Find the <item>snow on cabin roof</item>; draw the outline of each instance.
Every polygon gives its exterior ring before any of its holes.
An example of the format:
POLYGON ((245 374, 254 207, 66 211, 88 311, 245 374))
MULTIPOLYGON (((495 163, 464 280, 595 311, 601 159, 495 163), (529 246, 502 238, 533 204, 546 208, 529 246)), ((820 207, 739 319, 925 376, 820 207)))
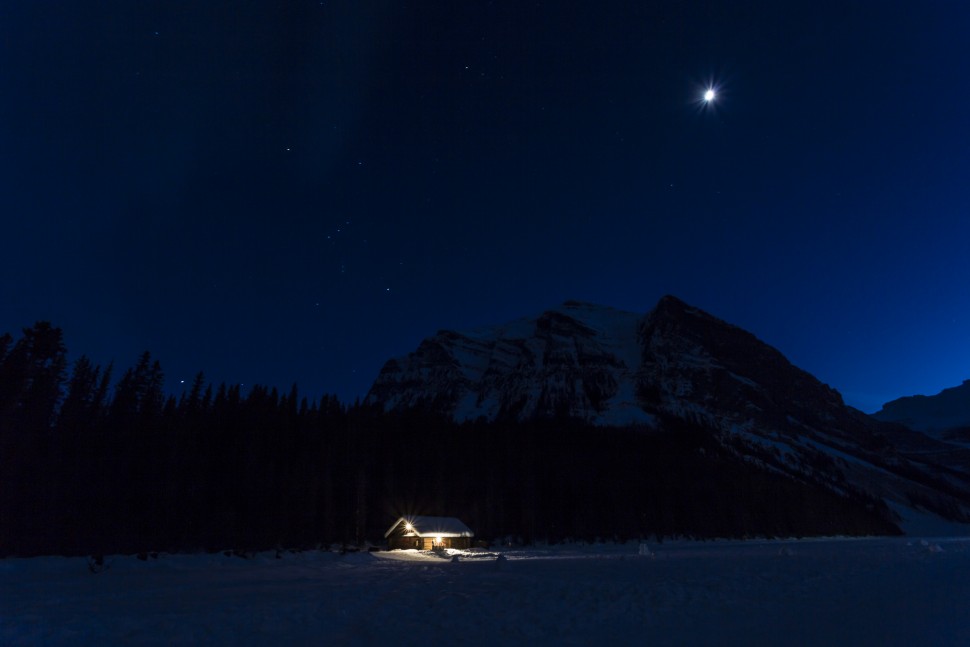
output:
POLYGON ((389 537, 399 526, 411 525, 412 529, 405 531, 405 535, 420 537, 473 537, 474 535, 470 528, 457 518, 450 517, 415 516, 406 518, 402 517, 397 520, 385 534, 385 538, 389 537))

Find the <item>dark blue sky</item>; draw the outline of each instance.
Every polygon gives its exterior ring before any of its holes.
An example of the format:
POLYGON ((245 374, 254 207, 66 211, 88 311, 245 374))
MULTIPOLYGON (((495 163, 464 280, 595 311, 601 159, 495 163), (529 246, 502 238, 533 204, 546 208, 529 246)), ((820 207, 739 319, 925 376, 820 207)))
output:
POLYGON ((562 2, 172 1, 20 1, 0 4, 0 331, 15 332, 41 318, 63 327, 71 352, 129 367, 143 349, 160 359, 172 389, 201 369, 213 380, 301 387, 307 394, 363 395, 387 357, 405 353, 439 328, 464 328, 517 318, 574 297, 643 313, 668 292, 752 331, 867 411, 901 394, 932 393, 970 377, 970 181, 970 48, 966 43, 970 6, 946 2, 562 2), (709 82, 720 92, 712 110, 697 102, 709 82))

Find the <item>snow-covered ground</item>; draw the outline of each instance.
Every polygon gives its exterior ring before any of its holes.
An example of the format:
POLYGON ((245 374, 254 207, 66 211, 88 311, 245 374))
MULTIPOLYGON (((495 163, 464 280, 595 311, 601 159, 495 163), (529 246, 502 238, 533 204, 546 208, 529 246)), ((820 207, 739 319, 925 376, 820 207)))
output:
POLYGON ((93 574, 82 557, 0 560, 0 645, 126 644, 349 645, 661 644, 666 645, 970 645, 970 538, 847 539, 729 542, 672 542, 648 545, 645 555, 636 544, 556 547, 459 554, 457 559, 412 551, 339 555, 335 553, 260 554, 251 559, 218 555, 165 555, 145 561, 129 556, 105 558, 106 570, 93 574))

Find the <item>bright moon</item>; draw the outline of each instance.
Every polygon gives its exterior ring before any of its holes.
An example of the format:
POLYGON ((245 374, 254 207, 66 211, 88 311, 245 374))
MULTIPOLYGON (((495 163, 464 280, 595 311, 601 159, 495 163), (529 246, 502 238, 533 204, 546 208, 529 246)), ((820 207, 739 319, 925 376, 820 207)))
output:
POLYGON ((712 89, 708 89, 704 94, 703 98, 706 102, 710 102, 714 100, 715 96, 715 91, 712 89))

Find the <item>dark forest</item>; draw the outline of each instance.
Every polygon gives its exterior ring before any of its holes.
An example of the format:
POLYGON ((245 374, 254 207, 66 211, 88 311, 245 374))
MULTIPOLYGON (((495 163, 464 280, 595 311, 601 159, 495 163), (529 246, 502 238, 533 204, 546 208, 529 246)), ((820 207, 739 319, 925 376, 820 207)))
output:
POLYGON ((572 420, 455 423, 417 411, 390 414, 358 404, 344 405, 332 396, 306 397, 294 386, 285 392, 257 385, 244 394, 237 385, 211 385, 200 372, 189 389, 177 396, 166 394, 162 366, 146 352, 116 378, 113 366, 98 366, 82 355, 69 367, 61 329, 40 321, 16 339, 8 333, 0 337, 0 555, 84 554, 326 548, 356 549, 381 543, 385 529, 399 516, 413 514, 459 516, 486 542, 575 541, 848 534, 896 534, 899 530, 874 510, 872 501, 839 497, 812 485, 750 466, 723 449, 709 428, 680 420, 667 420, 662 432, 631 428, 594 428, 572 420))

